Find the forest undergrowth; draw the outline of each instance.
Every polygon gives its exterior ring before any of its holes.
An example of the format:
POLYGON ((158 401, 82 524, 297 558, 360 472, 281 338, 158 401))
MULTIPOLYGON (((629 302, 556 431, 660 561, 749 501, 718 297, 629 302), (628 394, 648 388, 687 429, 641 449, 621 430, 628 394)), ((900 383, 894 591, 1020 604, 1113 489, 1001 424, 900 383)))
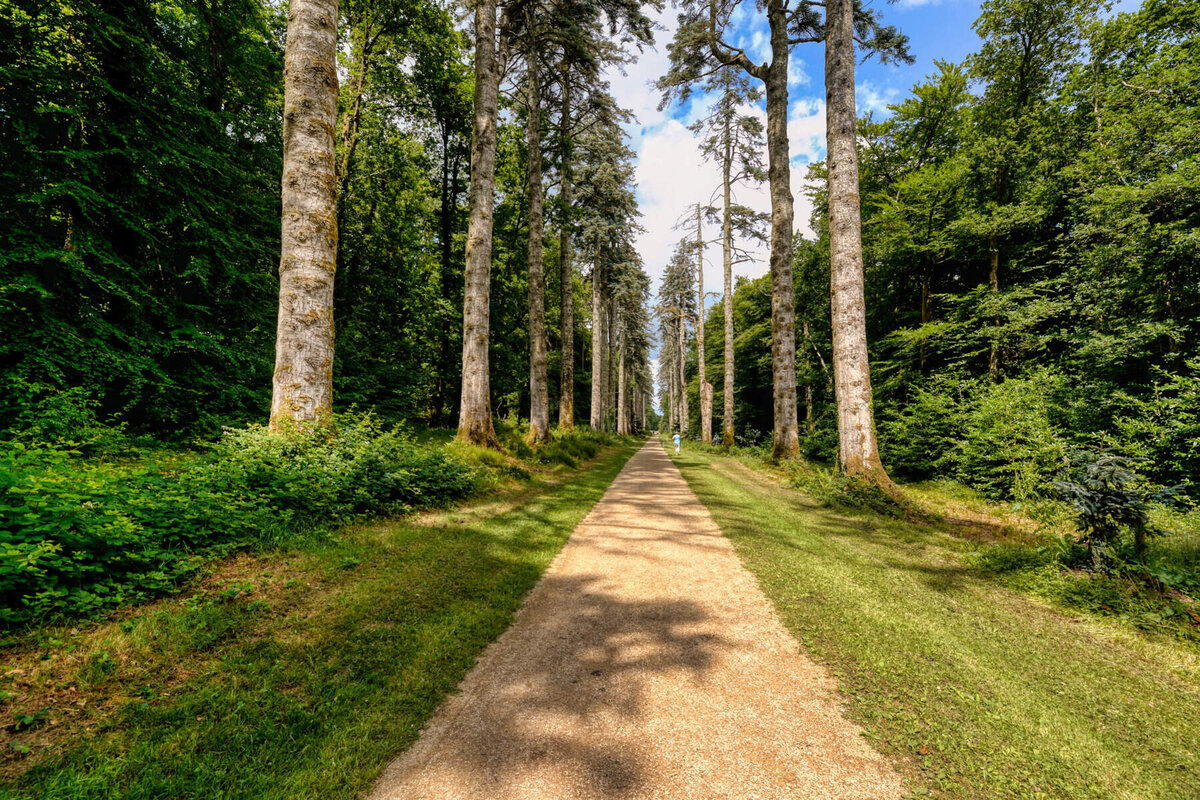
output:
MULTIPOLYGON (((264 513, 281 515, 265 534, 230 538, 223 547, 186 555, 205 559, 161 591, 163 599, 106 611, 100 621, 74 620, 59 614, 10 630, 1 647, 0 716, 7 728, 0 764, 0 797, 41 798, 205 796, 246 797, 357 797, 392 755, 411 743, 424 720, 467 671, 479 651, 506 627, 518 603, 634 450, 629 440, 585 431, 561 437, 534 452, 523 445, 520 428, 502 426, 499 432, 515 456, 452 442, 450 430, 393 431, 370 417, 344 418, 342 425, 378 433, 375 444, 359 443, 374 459, 380 451, 423 454, 416 478, 454 487, 453 493, 427 491, 422 502, 449 507, 381 521, 354 522, 357 516, 421 508, 393 493, 380 496, 378 507, 333 505, 319 524, 306 524, 278 503, 264 513), (475 498, 451 506, 452 498, 468 494, 475 498)), ((312 503, 301 471, 279 496, 312 503)), ((210 453, 192 454, 184 474, 212 468, 210 453)), ((91 468, 150 472, 161 456, 147 462, 91 468)), ((321 502, 340 495, 327 484, 321 502)), ((261 445, 257 433, 238 433, 261 445)), ((159 528, 143 529, 152 540, 159 528)))
POLYGON ((1136 554, 1133 530, 1120 530, 1103 546, 1103 563, 1095 564, 1088 545, 1088 531, 1081 527, 1079 509, 1048 491, 1019 500, 999 501, 950 478, 899 484, 888 493, 873 485, 849 478, 820 463, 802 460, 775 462, 763 447, 722 449, 688 441, 684 447, 700 453, 731 456, 746 466, 768 473, 831 510, 857 517, 892 520, 949 534, 946 544, 965 567, 1070 610, 1104 618, 1145 631, 1200 643, 1200 512, 1167 496, 1163 502, 1144 502, 1145 527, 1148 532, 1144 555, 1136 554))

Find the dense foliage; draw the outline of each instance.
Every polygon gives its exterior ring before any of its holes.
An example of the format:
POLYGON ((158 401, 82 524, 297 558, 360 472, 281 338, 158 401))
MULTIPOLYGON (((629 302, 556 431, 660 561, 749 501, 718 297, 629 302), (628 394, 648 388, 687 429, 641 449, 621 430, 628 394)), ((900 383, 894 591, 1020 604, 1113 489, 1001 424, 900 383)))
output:
MULTIPOLYGON (((94 401, 100 417, 157 436, 217 435, 222 425, 262 421, 269 403, 278 282, 284 3, 247 0, 224 3, 135 0, 15 0, 0 9, 6 35, 0 45, 0 327, 0 430, 22 430, 31 393, 68 390, 94 401)), ((337 338, 335 384, 338 407, 372 406, 390 418, 425 418, 442 425, 455 420, 459 398, 463 267, 472 90, 469 41, 441 0, 349 0, 342 2, 338 142, 339 248, 335 307, 337 338)), ((508 106, 500 124, 491 307, 495 320, 491 333, 493 407, 501 416, 528 412, 527 232, 522 119, 508 106)), ((595 109, 613 113, 592 52, 582 52, 577 91, 579 130, 595 125, 595 109)), ((551 343, 559 341, 559 237, 546 235, 546 302, 551 343)), ((584 363, 590 320, 586 281, 576 280, 564 290, 575 293, 576 365, 584 363)), ((572 11, 594 39, 591 48, 603 47, 603 12, 589 5, 572 11)), ((604 154, 570 146, 569 141, 547 153, 552 182, 560 153, 568 152, 583 165, 604 154)), ((588 370, 576 369, 576 409, 586 421, 590 398, 588 370)), ((550 383, 553 406, 558 395, 558 350, 551 346, 550 383)), ((558 227, 572 223, 551 197, 551 222, 558 227)), ((624 55, 601 52, 601 63, 624 55)))
MULTIPOLYGON (((868 325, 879 432, 885 465, 904 478, 956 477, 997 500, 1057 496, 1051 482, 1065 476, 1075 451, 1105 451, 1127 459, 1131 471, 1159 486, 1183 485, 1194 496, 1200 468, 1200 363, 1200 238, 1199 68, 1190 54, 1200 33, 1200 1, 1147 0, 1138 11, 1105 17, 1090 3, 988 0, 976 25, 981 48, 963 64, 943 63, 881 122, 868 115, 859 123, 868 325)), ((832 461, 837 443, 830 382, 829 275, 823 165, 811 170, 817 241, 799 241, 796 250, 797 368, 802 425, 807 407, 807 456, 832 461)), ((741 282, 736 293, 738 429, 742 441, 753 441, 770 426, 769 286, 761 279, 741 282)), ((720 336, 719 307, 708 310, 707 337, 720 336)), ((709 349, 707 368, 720 370, 721 352, 709 349)))
POLYGON ((56 614, 90 614, 135 602, 171 589, 212 555, 250 544, 267 542, 274 535, 325 526, 365 515, 401 513, 463 497, 476 486, 476 469, 439 446, 420 446, 399 429, 386 427, 374 416, 342 416, 325 429, 273 435, 259 427, 231 430, 205 454, 149 453, 140 458, 86 458, 69 444, 11 443, 0 456, 0 526, 6 533, 0 556, 0 624, 9 625, 56 614))

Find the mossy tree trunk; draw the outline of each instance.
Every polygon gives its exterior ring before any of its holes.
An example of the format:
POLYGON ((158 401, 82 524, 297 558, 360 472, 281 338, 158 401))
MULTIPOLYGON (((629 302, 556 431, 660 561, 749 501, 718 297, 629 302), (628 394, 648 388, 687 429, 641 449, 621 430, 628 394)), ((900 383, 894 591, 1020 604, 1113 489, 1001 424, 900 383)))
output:
POLYGON ((527 60, 527 156, 526 185, 529 217, 528 246, 528 289, 530 356, 530 391, 531 395, 529 443, 538 444, 550 440, 544 289, 543 236, 543 203, 541 137, 541 81, 536 54, 530 53, 527 60))
POLYGON ((332 375, 334 356, 333 296, 338 242, 335 146, 338 88, 337 59, 338 0, 292 0, 289 9, 285 51, 280 285, 270 430, 277 431, 291 422, 308 423, 328 418, 332 412, 332 375))
POLYGON ((490 284, 499 84, 503 68, 503 56, 497 49, 496 0, 477 0, 475 11, 476 42, 474 104, 472 134, 468 224, 464 278, 462 384, 458 438, 468 443, 498 448, 492 417, 489 374, 490 284))

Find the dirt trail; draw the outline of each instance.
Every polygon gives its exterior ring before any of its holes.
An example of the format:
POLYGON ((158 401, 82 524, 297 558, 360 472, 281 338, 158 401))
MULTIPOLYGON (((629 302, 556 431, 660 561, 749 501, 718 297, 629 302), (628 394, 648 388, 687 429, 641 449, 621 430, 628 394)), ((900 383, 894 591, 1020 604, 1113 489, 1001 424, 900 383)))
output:
POLYGON ((371 796, 375 800, 553 800, 616 798, 804 800, 831 798, 882 800, 902 797, 901 783, 887 762, 864 742, 857 727, 842 717, 832 678, 801 654, 752 577, 656 440, 634 456, 572 537, 523 605, 513 625, 486 652, 455 695, 443 704, 416 744, 388 767, 371 796))

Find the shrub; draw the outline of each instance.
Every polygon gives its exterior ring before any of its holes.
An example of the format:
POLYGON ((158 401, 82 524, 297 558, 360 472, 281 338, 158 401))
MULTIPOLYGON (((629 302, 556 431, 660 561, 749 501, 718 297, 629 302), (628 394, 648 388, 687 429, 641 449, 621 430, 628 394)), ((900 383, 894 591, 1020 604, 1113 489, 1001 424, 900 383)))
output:
POLYGON ((1051 420, 1049 408, 1052 385, 1048 376, 1044 374, 1022 379, 1011 379, 999 384, 982 384, 973 393, 963 416, 961 442, 957 450, 942 457, 942 463, 953 464, 959 478, 986 496, 996 499, 1030 499, 1045 495, 1053 478, 1064 470, 1067 464, 1067 443, 1051 420))
POLYGON ((127 444, 124 426, 110 425, 100 420, 98 413, 99 403, 81 388, 64 390, 45 384, 29 382, 19 378, 10 378, 0 396, 0 438, 10 438, 30 443, 53 444, 81 450, 92 451, 110 449, 127 444))
POLYGON ((884 415, 878 424, 881 455, 889 470, 896 474, 921 479, 934 477, 954 463, 963 435, 963 409, 960 394, 962 383, 957 380, 937 380, 932 386, 916 387, 909 401, 884 415))
POLYGON ((18 624, 49 614, 89 615, 168 591, 211 555, 258 541, 268 532, 318 527, 368 514, 395 513, 442 503, 466 495, 475 485, 475 471, 443 449, 418 447, 396 428, 386 429, 372 416, 340 416, 327 428, 274 435, 257 426, 228 432, 209 454, 184 465, 162 466, 146 460, 129 465, 83 460, 78 450, 12 441, 0 448, 0 625, 18 624))
POLYGON ((377 418, 369 414, 360 416, 340 415, 330 425, 310 431, 294 430, 278 436, 259 426, 230 430, 212 447, 214 458, 204 468, 201 481, 235 491, 244 492, 268 504, 283 521, 339 521, 371 513, 400 513, 464 496, 474 487, 474 473, 469 467, 443 450, 419 447, 397 428, 385 428, 377 418))
POLYGON ((1114 432, 1108 441, 1111 445, 1129 458, 1137 470, 1159 485, 1182 485, 1182 490, 1194 496, 1200 496, 1200 486, 1196 482, 1200 472, 1200 361, 1191 361, 1185 374, 1172 374, 1159 369, 1153 391, 1147 397, 1126 397, 1128 409, 1116 419, 1114 432))

